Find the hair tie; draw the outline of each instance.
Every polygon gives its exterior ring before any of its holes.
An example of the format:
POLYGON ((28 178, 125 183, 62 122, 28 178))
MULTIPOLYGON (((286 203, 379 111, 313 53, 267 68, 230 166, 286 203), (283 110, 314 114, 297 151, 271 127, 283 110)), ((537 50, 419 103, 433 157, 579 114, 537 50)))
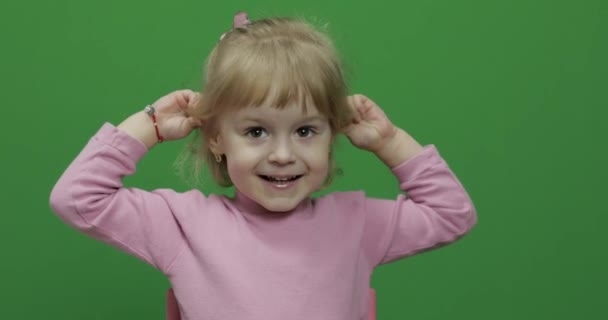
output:
POLYGON ((234 17, 232 27, 235 28, 244 27, 251 23, 251 22, 248 18, 248 16, 246 12, 240 11, 242 12, 237 12, 234 17))
MULTIPOLYGON (((245 27, 251 23, 246 12, 240 11, 235 14, 235 15, 233 19, 232 28, 232 29, 245 27)), ((221 34, 220 41, 225 37, 225 36, 228 32, 221 34)))

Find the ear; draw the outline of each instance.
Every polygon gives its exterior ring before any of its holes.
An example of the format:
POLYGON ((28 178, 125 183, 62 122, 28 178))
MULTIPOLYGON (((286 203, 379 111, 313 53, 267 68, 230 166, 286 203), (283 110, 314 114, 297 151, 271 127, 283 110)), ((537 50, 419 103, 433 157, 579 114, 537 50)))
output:
POLYGON ((215 136, 209 139, 209 148, 214 154, 218 155, 222 155, 226 152, 224 152, 224 148, 220 134, 216 134, 215 136))

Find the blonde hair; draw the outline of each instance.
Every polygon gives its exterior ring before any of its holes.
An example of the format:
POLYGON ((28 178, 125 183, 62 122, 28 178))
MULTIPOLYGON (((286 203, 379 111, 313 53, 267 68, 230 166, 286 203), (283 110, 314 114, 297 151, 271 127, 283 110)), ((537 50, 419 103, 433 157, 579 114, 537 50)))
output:
MULTIPOLYGON (((190 171, 192 181, 198 183, 202 167, 206 164, 214 180, 221 186, 232 186, 225 161, 218 163, 209 148, 210 139, 218 133, 217 120, 220 115, 249 106, 270 105, 279 109, 293 103, 300 105, 306 110, 312 107, 328 119, 333 137, 350 123, 352 112, 347 102, 348 89, 340 59, 330 38, 305 21, 293 18, 267 18, 254 21, 243 27, 234 28, 223 36, 221 40, 212 50, 207 60, 205 82, 201 97, 196 106, 194 115, 204 121, 204 125, 199 131, 202 141, 193 140, 186 152, 194 156, 193 171, 190 171)), ((334 161, 330 153, 330 171, 325 182, 325 187, 330 183, 334 175, 334 161)), ((179 161, 178 167, 183 167, 183 161, 179 161)))

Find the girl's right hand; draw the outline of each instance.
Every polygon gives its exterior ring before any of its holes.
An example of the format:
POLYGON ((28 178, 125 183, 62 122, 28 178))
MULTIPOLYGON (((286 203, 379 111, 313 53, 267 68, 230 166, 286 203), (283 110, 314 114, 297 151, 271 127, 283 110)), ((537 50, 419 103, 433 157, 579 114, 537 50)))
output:
MULTIPOLYGON (((200 94, 189 90, 178 90, 160 98, 151 105, 155 110, 155 115, 160 135, 166 140, 177 140, 185 137, 195 128, 203 125, 201 120, 191 116, 196 105, 200 98, 200 94)), ((159 140, 154 129, 153 119, 142 110, 129 117, 119 124, 118 128, 145 144, 148 149, 152 148, 159 140)))
POLYGON ((155 109, 155 113, 160 134, 167 140, 176 140, 181 139, 189 135, 192 130, 203 125, 202 121, 192 116, 192 111, 201 95, 191 90, 186 89, 173 92, 160 98, 151 105, 155 109))

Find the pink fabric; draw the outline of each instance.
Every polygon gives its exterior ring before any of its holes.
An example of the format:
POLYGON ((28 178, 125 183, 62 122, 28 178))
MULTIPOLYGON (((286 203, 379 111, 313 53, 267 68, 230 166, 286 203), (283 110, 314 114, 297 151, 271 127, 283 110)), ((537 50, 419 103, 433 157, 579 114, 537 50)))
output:
POLYGON ((167 276, 179 302, 183 320, 218 319, 307 319, 328 319, 341 320, 366 319, 370 306, 370 277, 375 267, 453 242, 468 232, 477 222, 476 210, 466 191, 433 145, 429 145, 417 156, 392 169, 402 191, 407 189, 408 197, 400 193, 394 200, 370 198, 360 191, 331 193, 322 197, 307 199, 291 212, 282 214, 269 213, 237 191, 236 196, 206 195, 197 190, 179 192, 169 189, 144 190, 123 187, 122 178, 134 173, 138 162, 148 151, 143 144, 107 122, 89 142, 64 173, 52 190, 50 201, 51 207, 63 221, 90 236, 126 252, 157 268, 167 276))
MULTIPOLYGON (((166 299, 166 320, 181 320, 181 318, 178 303, 176 299, 172 288, 169 288, 167 292, 166 299)), ((368 320, 376 320, 376 295, 374 289, 370 289, 370 297, 368 313, 368 320)))

